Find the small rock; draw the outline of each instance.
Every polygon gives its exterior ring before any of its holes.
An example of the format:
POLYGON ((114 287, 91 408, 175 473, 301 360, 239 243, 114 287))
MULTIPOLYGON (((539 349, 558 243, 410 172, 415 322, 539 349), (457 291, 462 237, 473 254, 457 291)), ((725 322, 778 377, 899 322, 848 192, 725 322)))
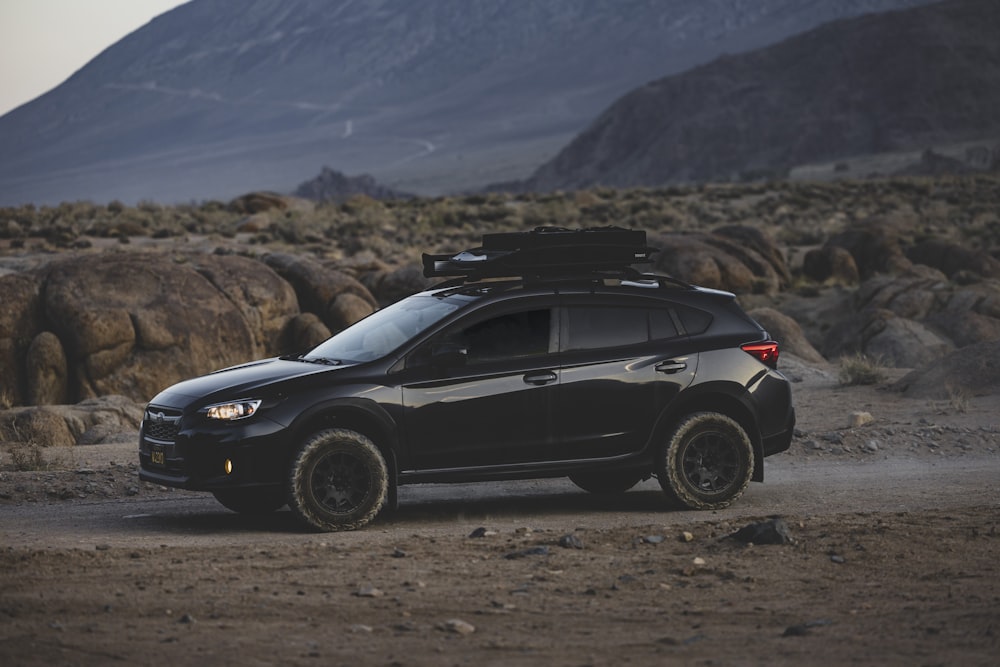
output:
POLYGON ((687 531, 683 531, 679 536, 679 540, 682 542, 688 543, 694 540, 694 536, 691 532, 687 531))
POLYGON ((362 624, 354 624, 349 627, 349 631, 353 633, 362 633, 369 634, 373 632, 373 628, 370 626, 362 624))
POLYGON ((862 449, 873 454, 879 450, 879 445, 877 440, 869 440, 862 445, 862 449))
POLYGON ((868 411, 856 411, 849 414, 848 425, 849 428, 858 428, 873 422, 874 418, 868 411))
POLYGON ((703 566, 707 563, 706 562, 703 558, 699 557, 695 557, 692 561, 693 565, 698 566, 703 566))
POLYGON ((837 554, 831 554, 830 557, 831 562, 838 564, 842 564, 846 563, 846 559, 842 556, 837 554))
POLYGON ((194 617, 187 612, 178 619, 178 623, 185 624, 193 624, 197 622, 194 617))
POLYGON ((810 621, 801 624, 790 626, 785 630, 782 636, 788 637, 791 636, 803 636, 809 633, 812 628, 832 625, 832 621, 825 619, 817 619, 819 620, 810 621))
POLYGON ((366 584, 361 586, 355 594, 355 596, 360 597, 372 598, 381 597, 385 594, 382 591, 370 584, 366 584))
POLYGON ((649 544, 659 544, 664 541, 664 537, 660 535, 652 535, 650 536, 644 536, 642 539, 643 542, 649 544))
POLYGON ((498 534, 494 531, 487 530, 485 527, 479 527, 471 532, 468 536, 470 538, 482 538, 498 534))
POLYGON ((573 534, 568 534, 563 536, 559 539, 558 544, 561 548, 583 549, 584 545, 581 539, 577 536, 573 534))
POLYGON ((549 550, 547 546, 537 546, 534 547, 508 553, 504 555, 504 559, 517 559, 532 556, 549 556, 549 550))
POLYGON ((102 543, 95 546, 95 549, 99 551, 107 551, 111 549, 111 545, 102 543))
POLYGON ((462 635, 469 635, 475 632, 476 628, 471 624, 460 619, 450 619, 445 621, 438 626, 440 630, 462 635))
POLYGON ((394 549, 391 555, 394 558, 404 558, 408 555, 406 552, 398 548, 394 548, 394 549))
POLYGON ((792 538, 784 521, 778 517, 765 522, 754 524, 750 524, 727 536, 740 542, 756 544, 789 544, 793 542, 792 538))

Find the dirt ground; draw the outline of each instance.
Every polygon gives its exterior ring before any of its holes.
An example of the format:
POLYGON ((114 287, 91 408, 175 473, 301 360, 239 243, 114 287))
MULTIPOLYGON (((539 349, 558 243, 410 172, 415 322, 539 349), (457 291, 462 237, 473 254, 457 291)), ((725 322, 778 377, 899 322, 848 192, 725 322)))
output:
POLYGON ((652 480, 619 498, 591 497, 562 480, 402 489, 400 510, 361 531, 342 534, 299 533, 286 510, 260 519, 231 514, 202 494, 183 493, 137 482, 133 447, 116 444, 45 452, 53 469, 0 473, 0 660, 3 665, 203 664, 382 665, 609 665, 613 664, 786 665, 994 665, 1000 652, 1000 423, 995 396, 940 402, 904 399, 879 387, 839 387, 831 371, 791 363, 800 426, 791 451, 768 459, 765 485, 755 485, 729 510, 700 513, 669 510, 652 480), (748 545, 728 536, 740 528, 780 514, 794 542, 748 545), (854 411, 871 412, 873 423, 847 428, 854 411))

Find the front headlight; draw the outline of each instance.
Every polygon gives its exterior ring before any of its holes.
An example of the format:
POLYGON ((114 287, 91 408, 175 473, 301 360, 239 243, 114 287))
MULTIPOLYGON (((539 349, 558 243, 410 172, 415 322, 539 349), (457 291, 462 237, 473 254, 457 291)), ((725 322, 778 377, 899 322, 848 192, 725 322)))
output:
POLYGON ((243 419, 251 416, 256 413, 261 403, 261 400, 242 400, 212 405, 202 409, 203 414, 210 419, 229 421, 243 419))

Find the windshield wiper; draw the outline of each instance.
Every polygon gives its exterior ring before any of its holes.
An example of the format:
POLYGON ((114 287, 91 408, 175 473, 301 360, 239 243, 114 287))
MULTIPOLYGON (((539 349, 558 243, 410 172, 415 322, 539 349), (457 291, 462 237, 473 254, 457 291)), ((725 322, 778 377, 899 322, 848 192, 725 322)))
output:
POLYGON ((308 356, 304 353, 283 357, 281 358, 290 361, 297 361, 307 363, 311 363, 330 366, 335 366, 342 365, 344 362, 340 360, 322 357, 314 357, 308 356))
POLYGON ((300 360, 306 362, 330 366, 337 366, 343 363, 341 360, 333 359, 322 357, 309 357, 303 356, 300 360))

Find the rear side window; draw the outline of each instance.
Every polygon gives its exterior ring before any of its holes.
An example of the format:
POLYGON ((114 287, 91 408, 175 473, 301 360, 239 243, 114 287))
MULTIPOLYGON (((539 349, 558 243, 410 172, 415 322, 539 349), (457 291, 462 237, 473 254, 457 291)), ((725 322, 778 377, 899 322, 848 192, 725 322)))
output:
POLYGON ((565 311, 562 341, 562 350, 567 351, 588 350, 626 346, 675 337, 677 331, 669 311, 664 308, 651 309, 628 307, 593 307, 569 306, 565 311))
POLYGON ((675 307, 675 311, 687 335, 696 335, 704 332, 712 322, 713 316, 702 310, 677 304, 675 307))

